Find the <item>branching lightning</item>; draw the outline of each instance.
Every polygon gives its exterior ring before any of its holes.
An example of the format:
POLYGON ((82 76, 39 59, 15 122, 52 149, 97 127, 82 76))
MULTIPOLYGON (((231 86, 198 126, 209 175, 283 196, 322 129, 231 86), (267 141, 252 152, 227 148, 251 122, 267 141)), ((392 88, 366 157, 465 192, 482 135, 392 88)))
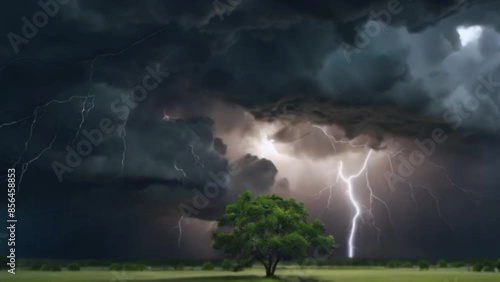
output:
POLYGON ((388 215, 389 220, 392 226, 396 229, 396 226, 393 221, 390 209, 387 203, 379 197, 375 195, 371 186, 369 179, 369 171, 367 167, 365 175, 366 177, 367 188, 369 191, 369 207, 368 212, 371 216, 373 219, 373 223, 372 227, 376 229, 378 233, 378 234, 377 238, 380 243, 381 231, 381 230, 376 224, 376 220, 373 213, 373 201, 375 200, 377 201, 384 206, 388 215))
POLYGON ((20 177, 17 186, 18 188, 16 193, 16 197, 17 197, 20 191, 22 182, 25 174, 30 164, 36 161, 41 158, 42 155, 47 151, 51 149, 58 136, 58 133, 59 129, 58 129, 55 134, 51 142, 44 149, 40 151, 38 155, 33 158, 22 164, 20 177))
MULTIPOLYGON (((40 113, 45 110, 50 106, 54 104, 63 104, 71 102, 76 99, 86 99, 88 96, 72 96, 65 100, 52 100, 40 106, 36 107, 32 115, 13 121, 4 123, 0 125, 0 128, 20 124, 25 121, 31 119, 31 123, 28 136, 24 144, 23 150, 19 155, 16 162, 11 166, 15 168, 22 163, 21 170, 20 183, 30 164, 35 161, 39 159, 47 150, 51 149, 54 142, 57 136, 57 134, 49 145, 49 146, 45 148, 34 158, 23 163, 22 161, 24 156, 28 150, 30 144, 33 137, 34 130, 39 118, 40 113)), ((20 189, 20 185, 18 185, 18 189, 15 195, 18 195, 20 189)))
POLYGON ((351 222, 351 232, 350 230, 348 245, 349 245, 348 254, 349 258, 354 258, 354 248, 355 250, 354 241, 356 235, 357 225, 358 220, 361 215, 362 211, 360 205, 358 201, 355 197, 353 190, 353 185, 352 180, 360 176, 367 167, 368 162, 373 151, 374 150, 370 150, 367 155, 364 162, 362 167, 359 172, 353 175, 346 177, 343 171, 343 163, 341 160, 339 167, 338 174, 340 178, 347 186, 347 193, 351 203, 355 210, 355 214, 351 222))
POLYGON ((90 65, 89 83, 89 87, 86 98, 84 100, 82 104, 81 114, 81 118, 80 123, 77 130, 72 142, 72 143, 77 139, 79 135, 83 125, 85 122, 85 117, 87 117, 90 111, 94 108, 95 104, 95 96, 91 96, 92 90, 92 81, 94 73, 94 64, 97 58, 96 56, 91 62, 90 65), (90 97, 91 101, 91 105, 89 109, 86 108, 86 107, 90 97))
POLYGON ((191 149, 191 153, 193 157, 195 160, 196 164, 200 165, 203 169, 204 167, 205 166, 201 163, 200 158, 195 152, 194 147, 191 143, 189 146, 191 149))
MULTIPOLYGON (((372 204, 374 199, 383 204, 387 211, 391 223, 393 223, 390 211, 388 204, 379 197, 375 195, 369 182, 367 165, 373 151, 371 148, 367 155, 360 171, 356 174, 348 176, 344 174, 342 160, 340 163, 335 182, 330 184, 319 192, 320 194, 327 190, 329 191, 329 195, 326 207, 329 207, 331 203, 333 193, 333 189, 338 183, 340 178, 347 186, 347 194, 355 212, 355 213, 351 221, 348 244, 348 255, 351 259, 354 256, 356 231, 357 231, 358 221, 362 214, 362 210, 361 205, 354 195, 352 180, 360 176, 366 170, 366 174, 367 188, 370 192, 370 206, 368 211, 372 216, 372 204)), ((313 125, 314 128, 320 129, 323 134, 327 137, 336 153, 336 144, 346 144, 353 148, 367 147, 364 145, 354 145, 352 141, 338 140, 333 136, 327 133, 326 129, 317 125, 313 125)), ((380 239, 381 230, 375 223, 375 219, 372 226, 378 231, 378 239, 380 239)))
MULTIPOLYGON (((356 248, 355 241, 359 221, 362 217, 363 206, 356 197, 354 191, 353 180, 365 172, 366 184, 366 188, 369 193, 369 207, 366 208, 367 212, 373 219, 373 223, 372 227, 378 231, 378 240, 380 240, 381 230, 376 224, 375 216, 372 211, 374 200, 383 205, 387 213, 390 222, 395 230, 396 229, 389 206, 384 200, 375 194, 371 186, 369 178, 369 173, 367 164, 374 150, 370 149, 365 159, 361 168, 356 174, 350 175, 346 175, 343 169, 344 165, 341 160, 338 170, 336 180, 319 191, 319 195, 328 190, 329 194, 325 210, 330 206, 333 195, 333 189, 338 183, 340 179, 347 187, 347 195, 355 213, 351 220, 348 242, 348 255, 350 258, 354 257, 356 248)), ((438 217, 451 229, 454 229, 446 220, 443 215, 440 204, 440 199, 429 187, 422 185, 416 185, 405 179, 399 179, 409 187, 412 199, 418 209, 417 201, 415 195, 415 188, 421 189, 425 191, 435 203, 438 217)), ((352 141, 340 140, 329 134, 325 128, 317 125, 312 125, 312 127, 320 130, 325 137, 327 137, 335 153, 337 152, 337 144, 343 144, 354 148, 367 147, 364 145, 355 145, 352 141)), ((429 161, 426 161, 433 166, 443 171, 445 177, 451 186, 460 189, 464 194, 477 196, 475 192, 470 190, 465 189, 454 182, 451 178, 446 168, 429 161)), ((383 152, 386 153, 391 173, 395 174, 392 158, 402 155, 412 150, 404 148, 396 152, 383 152)), ((395 192, 395 187, 388 181, 388 185, 391 191, 395 192)))

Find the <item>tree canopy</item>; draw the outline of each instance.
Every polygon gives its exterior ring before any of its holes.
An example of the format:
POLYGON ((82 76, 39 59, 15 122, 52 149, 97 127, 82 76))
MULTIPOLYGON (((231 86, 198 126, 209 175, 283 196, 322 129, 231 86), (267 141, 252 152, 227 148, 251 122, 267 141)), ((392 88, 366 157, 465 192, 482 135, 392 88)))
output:
POLYGON ((273 276, 279 261, 294 260, 300 263, 310 254, 318 256, 332 253, 334 246, 334 238, 330 235, 325 235, 324 224, 317 220, 307 224, 307 212, 303 204, 291 199, 284 199, 276 195, 269 195, 257 196, 254 200, 250 191, 241 194, 236 202, 227 206, 224 214, 218 221, 218 229, 213 232, 213 245, 215 249, 222 249, 233 258, 237 260, 238 264, 243 267, 256 262, 262 263, 266 270, 266 276, 273 276))

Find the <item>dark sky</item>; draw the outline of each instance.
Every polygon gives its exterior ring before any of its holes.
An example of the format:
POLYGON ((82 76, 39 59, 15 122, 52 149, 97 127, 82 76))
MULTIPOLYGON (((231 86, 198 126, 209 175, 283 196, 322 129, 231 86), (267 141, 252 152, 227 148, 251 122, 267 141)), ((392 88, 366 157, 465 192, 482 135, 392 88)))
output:
MULTIPOLYGON (((0 11, 0 81, 3 101, 0 105, 0 154, 3 171, 15 166, 19 185, 17 194, 18 256, 30 257, 73 258, 204 258, 216 255, 210 248, 210 230, 224 209, 241 191, 251 190, 256 194, 276 193, 305 202, 311 219, 320 218, 339 244, 335 256, 345 257, 353 207, 345 193, 346 185, 335 183, 340 162, 345 162, 345 174, 357 173, 369 149, 375 151, 367 171, 355 180, 355 194, 363 210, 355 240, 357 257, 467 258, 500 256, 500 173, 500 3, 493 1, 368 1, 250 1, 125 1, 41 0, 46 6, 27 1, 12 1, 0 11), (422 152, 422 145, 433 150, 406 176, 405 164, 422 152), (392 170, 404 181, 388 184, 385 177, 392 170), (340 140, 334 150, 325 132, 340 140)), ((5 217, 6 199, 3 193, 0 214, 5 217)))

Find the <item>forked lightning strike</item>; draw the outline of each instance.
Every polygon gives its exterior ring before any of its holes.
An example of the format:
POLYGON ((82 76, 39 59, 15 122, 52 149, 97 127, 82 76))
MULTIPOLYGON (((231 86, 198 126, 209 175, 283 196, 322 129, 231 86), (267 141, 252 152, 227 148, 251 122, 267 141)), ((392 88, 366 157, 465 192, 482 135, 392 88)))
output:
MULTIPOLYGON (((369 192, 369 207, 367 211, 373 218, 373 227, 378 231, 378 238, 380 241, 381 229, 375 224, 375 217, 372 211, 373 200, 376 200, 384 206, 387 212, 390 221, 394 229, 396 229, 388 204, 374 193, 369 180, 368 169, 367 165, 373 151, 371 148, 364 161, 363 165, 359 172, 353 175, 346 176, 343 170, 343 162, 341 161, 339 167, 337 177, 335 182, 328 185, 319 191, 319 196, 328 189, 329 195, 325 209, 329 207, 331 203, 333 193, 333 189, 338 183, 340 178, 347 186, 347 193, 355 213, 351 221, 348 243, 348 257, 353 258, 355 254, 355 244, 356 232, 358 228, 358 222, 362 214, 362 206, 359 200, 355 197, 353 184, 352 181, 365 171, 366 181, 366 187, 369 192)), ((403 178, 402 182, 408 185, 413 200, 417 209, 418 207, 417 201, 414 192, 414 188, 419 188, 426 191, 430 197, 434 200, 439 218, 451 229, 454 229, 446 220, 442 213, 439 198, 429 187, 422 185, 416 185, 403 178)), ((327 133, 326 129, 317 125, 312 125, 313 128, 319 129, 330 142, 334 152, 337 152, 336 144, 344 144, 353 148, 366 147, 365 145, 354 145, 352 141, 340 140, 327 133)), ((445 167, 436 164, 432 162, 428 161, 433 167, 443 170, 445 177, 453 187, 460 189, 464 194, 477 196, 474 191, 464 189, 453 181, 449 175, 445 167)), ((392 158, 411 150, 404 148, 394 153, 386 152, 391 172, 394 175, 394 168, 392 158)), ((388 185, 391 191, 395 192, 395 188, 388 180, 388 185)))
POLYGON ((199 155, 196 154, 194 149, 194 145, 190 144, 189 146, 191 149, 191 153, 194 159, 195 159, 195 163, 199 165, 203 168, 204 168, 204 165, 201 163, 199 155))
POLYGON ((355 210, 355 214, 351 222, 351 230, 349 235, 348 248, 348 254, 349 258, 354 258, 354 249, 355 251, 354 241, 356 234, 358 220, 362 212, 360 204, 354 195, 353 186, 352 180, 360 176, 367 168, 368 162, 373 151, 374 150, 370 150, 367 155, 365 159, 362 167, 359 172, 353 175, 346 177, 343 171, 343 161, 341 161, 339 167, 338 174, 340 178, 347 186, 347 192, 349 199, 355 210))

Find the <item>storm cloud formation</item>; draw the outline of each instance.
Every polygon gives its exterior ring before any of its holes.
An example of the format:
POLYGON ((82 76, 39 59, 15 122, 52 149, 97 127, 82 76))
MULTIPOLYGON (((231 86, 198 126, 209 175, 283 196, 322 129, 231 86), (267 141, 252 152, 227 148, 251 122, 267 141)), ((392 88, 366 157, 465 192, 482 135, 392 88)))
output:
MULTIPOLYGON (((172 257, 199 257, 211 255, 207 231, 203 246, 178 245, 176 227, 184 205, 194 219, 215 220, 239 192, 250 189, 256 194, 274 192, 305 201, 312 217, 320 217, 340 243, 349 224, 350 206, 341 199, 331 210, 323 211, 324 204, 313 199, 318 192, 311 188, 325 185, 310 172, 298 170, 302 165, 320 163, 331 157, 348 158, 351 149, 345 146, 334 152, 322 132, 310 125, 329 127, 329 132, 383 152, 395 142, 404 147, 415 147, 413 140, 429 139, 438 127, 449 137, 431 158, 448 167, 449 175, 432 176, 425 171, 411 177, 425 179, 442 201, 439 212, 453 223, 451 229, 437 217, 435 202, 426 190, 415 192, 421 206, 416 211, 407 189, 390 190, 381 176, 376 185, 400 214, 395 229, 387 219, 380 224, 389 231, 379 242, 369 229, 360 239, 361 256, 384 257, 464 257, 495 256, 500 250, 490 245, 499 234, 500 211, 494 203, 498 198, 499 141, 500 71, 500 6, 490 1, 242 1, 230 12, 220 13, 211 1, 59 1, 58 11, 34 32, 23 26, 42 8, 35 2, 10 4, 2 13, 0 52, 0 82, 4 90, 0 115, 2 138, 0 149, 4 171, 15 164, 19 175, 26 168, 18 197, 20 222, 19 237, 22 257, 90 257, 98 251, 105 258, 172 257), (266 157, 254 142, 246 143, 246 136, 259 137, 260 127, 276 126, 270 137, 288 153, 308 160, 289 168, 284 164, 293 162, 266 157), (481 35, 474 41, 463 46, 459 28, 481 26, 481 35), (452 176, 459 186, 474 189, 482 196, 471 199, 450 188, 446 178, 452 176), (14 34, 25 37, 26 31, 34 35, 22 41, 12 39, 14 34), (95 233, 112 239, 94 243, 95 233), (461 253, 452 247, 473 244, 461 253), (367 36, 372 28, 379 27, 376 36, 367 36), (90 150, 80 144, 88 140, 90 150), (387 12, 390 6, 398 13, 387 12)), ((184 240, 189 240, 189 229, 203 229, 203 222, 191 219, 199 223, 187 225, 184 240)), ((384 170, 377 166, 372 174, 383 175, 384 170)), ((336 171, 325 163, 325 173, 336 171)))

